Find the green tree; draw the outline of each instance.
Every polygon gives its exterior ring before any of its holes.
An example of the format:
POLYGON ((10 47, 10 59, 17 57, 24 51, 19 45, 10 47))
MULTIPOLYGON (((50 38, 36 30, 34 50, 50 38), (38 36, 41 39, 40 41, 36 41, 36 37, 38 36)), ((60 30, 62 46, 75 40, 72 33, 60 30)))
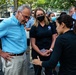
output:
MULTIPOLYGON (((76 5, 76 0, 18 0, 18 6, 22 5, 23 4, 28 4, 32 7, 30 8, 43 7, 44 9, 53 8, 58 9, 56 8, 61 9, 68 9, 70 6, 75 5, 76 5)), ((6 6, 10 5, 14 5, 14 0, 0 0, 0 7, 3 5, 7 4, 6 3, 6 1, 8 5, 6 6)))
POLYGON ((54 8, 65 9, 67 9, 71 6, 76 4, 76 0, 50 0, 50 6, 54 8))

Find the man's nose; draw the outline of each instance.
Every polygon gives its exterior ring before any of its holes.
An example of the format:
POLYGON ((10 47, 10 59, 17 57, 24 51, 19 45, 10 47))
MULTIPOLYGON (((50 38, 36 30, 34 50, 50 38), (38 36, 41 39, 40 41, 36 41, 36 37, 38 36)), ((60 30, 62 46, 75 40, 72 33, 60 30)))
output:
POLYGON ((26 23, 29 19, 28 18, 24 20, 26 20, 26 23))

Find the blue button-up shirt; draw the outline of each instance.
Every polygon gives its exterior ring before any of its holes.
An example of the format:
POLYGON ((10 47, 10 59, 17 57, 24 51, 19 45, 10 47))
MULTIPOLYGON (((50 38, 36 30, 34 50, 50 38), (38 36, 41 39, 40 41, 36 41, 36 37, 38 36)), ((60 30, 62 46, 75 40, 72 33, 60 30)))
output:
POLYGON ((72 16, 72 18, 76 20, 76 14, 75 12, 72 16))
POLYGON ((30 17, 32 18, 26 23, 26 28, 31 28, 31 27, 34 23, 34 17, 30 17))
POLYGON ((24 52, 27 48, 27 41, 26 34, 24 29, 24 25, 20 25, 19 21, 18 21, 14 15, 12 15, 12 16, 4 20, 0 23, 0 36, 2 43, 2 51, 11 53, 18 54, 24 52))

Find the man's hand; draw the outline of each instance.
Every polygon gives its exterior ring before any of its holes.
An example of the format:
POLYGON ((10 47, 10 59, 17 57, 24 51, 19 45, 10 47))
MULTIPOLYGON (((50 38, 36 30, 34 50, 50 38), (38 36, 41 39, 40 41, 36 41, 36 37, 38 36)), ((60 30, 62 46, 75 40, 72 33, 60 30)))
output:
POLYGON ((12 61, 9 59, 12 58, 11 54, 5 52, 2 52, 0 53, 1 57, 2 57, 6 60, 12 61))

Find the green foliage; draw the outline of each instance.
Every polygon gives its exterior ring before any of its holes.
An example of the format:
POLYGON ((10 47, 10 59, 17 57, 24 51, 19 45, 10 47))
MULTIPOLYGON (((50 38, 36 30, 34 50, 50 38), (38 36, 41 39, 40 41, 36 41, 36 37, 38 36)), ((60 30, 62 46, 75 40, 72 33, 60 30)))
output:
POLYGON ((73 5, 75 5, 76 1, 74 0, 51 0, 52 7, 55 8, 63 9, 67 9, 73 5))
MULTIPOLYGON (((70 6, 75 5, 76 5, 76 0, 18 0, 18 6, 19 6, 23 4, 29 4, 32 8, 41 7, 42 7, 46 9, 50 8, 54 8, 57 9, 55 8, 62 9, 68 9, 70 6)), ((10 5, 14 5, 14 0, 4 0, 0 0, 0 6, 7 3, 5 2, 8 1, 6 2, 10 5)))

